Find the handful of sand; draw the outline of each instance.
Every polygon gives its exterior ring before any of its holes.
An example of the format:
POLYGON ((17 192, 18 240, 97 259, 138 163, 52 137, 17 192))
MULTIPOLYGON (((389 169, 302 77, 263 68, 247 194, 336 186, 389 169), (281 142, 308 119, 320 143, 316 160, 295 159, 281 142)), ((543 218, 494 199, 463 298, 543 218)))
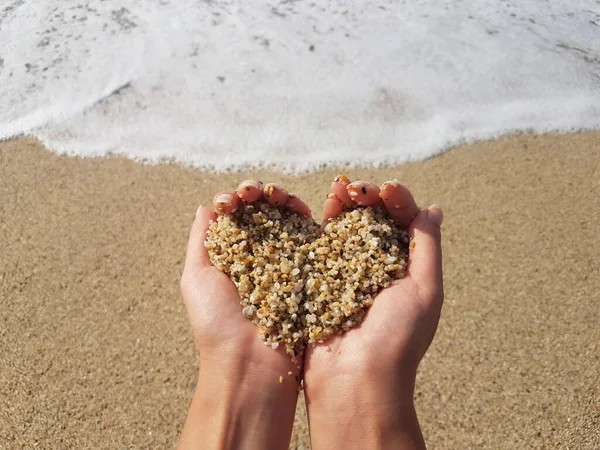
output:
POLYGON ((230 216, 221 216, 211 224, 205 244, 213 265, 229 275, 236 286, 241 297, 242 313, 257 326, 265 344, 275 348, 283 344, 288 354, 296 356, 310 343, 322 342, 334 334, 340 334, 360 324, 377 293, 405 274, 408 255, 408 236, 406 231, 399 229, 382 209, 369 207, 357 208, 331 220, 323 229, 315 221, 265 203, 247 204, 230 216))

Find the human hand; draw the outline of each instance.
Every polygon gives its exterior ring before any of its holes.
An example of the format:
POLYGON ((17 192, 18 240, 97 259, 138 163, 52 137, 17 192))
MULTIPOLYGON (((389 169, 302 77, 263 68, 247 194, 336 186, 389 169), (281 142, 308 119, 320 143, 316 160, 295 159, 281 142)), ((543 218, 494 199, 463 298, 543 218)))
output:
POLYGON ((274 350, 264 345, 257 335, 257 328, 243 316, 237 290, 230 278, 211 264, 204 243, 210 221, 216 219, 218 214, 228 214, 250 202, 265 198, 272 204, 282 205, 299 214, 310 215, 310 211, 304 202, 277 186, 269 185, 263 190, 260 182, 249 180, 241 183, 236 193, 221 192, 214 198, 214 209, 199 208, 192 226, 181 283, 181 290, 189 317, 200 359, 199 381, 180 440, 180 449, 203 448, 216 448, 275 449, 288 447, 292 429, 297 397, 297 385, 287 375, 289 371, 298 376, 303 361, 293 363, 283 349, 274 350), (279 376, 286 374, 286 383, 279 384, 279 376))
POLYGON ((305 394, 310 421, 312 448, 425 448, 414 408, 413 397, 417 367, 433 339, 441 311, 443 296, 440 225, 443 217, 441 208, 434 206, 422 211, 417 206, 410 191, 396 182, 385 182, 380 189, 371 183, 361 182, 352 183, 342 175, 332 185, 332 192, 324 204, 325 220, 336 216, 346 208, 374 205, 382 205, 400 227, 408 228, 411 240, 407 274, 378 295, 360 326, 320 344, 308 348, 305 355, 304 378, 305 394))

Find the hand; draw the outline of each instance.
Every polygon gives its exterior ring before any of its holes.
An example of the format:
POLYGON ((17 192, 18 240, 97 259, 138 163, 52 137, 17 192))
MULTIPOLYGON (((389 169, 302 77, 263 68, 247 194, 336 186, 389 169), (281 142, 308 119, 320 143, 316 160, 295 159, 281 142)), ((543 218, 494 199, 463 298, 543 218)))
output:
MULTIPOLYGON (((298 376, 300 369, 281 348, 275 351, 259 340, 257 328, 243 316, 236 287, 227 275, 212 266, 204 243, 210 221, 218 217, 211 209, 200 207, 197 212, 190 235, 181 283, 181 288, 200 358, 200 369, 198 385, 192 401, 179 446, 180 449, 204 448, 287 449, 292 429, 297 397, 297 386, 287 374, 291 371, 298 376), (286 383, 279 384, 280 375, 286 375, 286 383)), ((214 207, 218 214, 229 214, 247 202, 259 200, 264 196, 270 203, 283 205, 300 214, 310 215, 310 211, 304 202, 275 185, 269 185, 263 190, 259 182, 249 180, 240 184, 237 193, 220 192, 214 199, 214 207)))
POLYGON ((305 355, 304 384, 309 416, 313 449, 358 448, 425 448, 413 404, 414 384, 418 365, 432 341, 437 327, 443 300, 443 291, 440 226, 443 218, 441 209, 434 206, 422 211, 417 207, 413 197, 407 189, 396 182, 385 182, 381 188, 366 182, 352 182, 342 175, 332 185, 332 192, 324 204, 325 220, 338 215, 343 209, 357 206, 382 205, 400 227, 408 228, 411 241, 407 275, 378 294, 362 325, 340 336, 333 337, 322 344, 309 347, 305 355))

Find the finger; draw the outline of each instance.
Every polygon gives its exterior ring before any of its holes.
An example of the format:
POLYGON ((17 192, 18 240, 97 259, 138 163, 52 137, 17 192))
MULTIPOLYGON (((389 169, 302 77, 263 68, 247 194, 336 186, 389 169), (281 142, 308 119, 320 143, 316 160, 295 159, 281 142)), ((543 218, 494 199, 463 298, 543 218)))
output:
POLYGON ((426 210, 422 210, 411 223, 409 230, 410 241, 409 248, 408 275, 419 287, 419 291, 425 293, 431 301, 437 301, 441 304, 443 297, 441 233, 440 227, 443 219, 443 213, 439 205, 433 205, 426 210))
POLYGON ((381 188, 380 195, 389 214, 398 226, 406 229, 419 212, 419 209, 410 191, 396 180, 384 182, 381 188))
POLYGON ((211 220, 217 220, 217 214, 208 208, 199 207, 196 213, 195 219, 191 229, 186 254, 185 266, 184 270, 198 270, 210 266, 211 264, 207 251, 204 244, 207 235, 207 231, 211 220))
POLYGON ((241 200, 236 194, 228 192, 221 192, 215 196, 213 200, 213 205, 216 212, 220 215, 226 215, 235 212, 238 208, 241 202, 241 200))
POLYGON ((378 204, 381 200, 379 196, 379 187, 371 183, 363 181, 357 181, 349 184, 346 188, 349 196, 355 203, 361 206, 370 206, 378 204))
POLYGON ((263 185, 260 181, 252 180, 245 180, 238 186, 237 191, 238 196, 243 200, 247 202, 253 202, 257 201, 263 197, 263 185))
POLYGON ((344 209, 344 203, 338 198, 336 194, 330 193, 325 201, 323 209, 323 220, 327 222, 332 218, 337 217, 344 209))
POLYGON ((285 207, 292 212, 308 218, 312 217, 311 211, 307 204, 302 200, 294 194, 289 194, 289 197, 285 207))
POLYGON ((289 195, 287 191, 274 183, 270 183, 265 186, 264 191, 264 196, 267 200, 269 204, 276 206, 285 205, 289 199, 289 195))
POLYGON ((346 175, 342 174, 335 178, 331 186, 331 192, 336 195, 338 199, 342 202, 342 204, 348 207, 354 204, 347 191, 347 186, 351 183, 349 178, 346 175))

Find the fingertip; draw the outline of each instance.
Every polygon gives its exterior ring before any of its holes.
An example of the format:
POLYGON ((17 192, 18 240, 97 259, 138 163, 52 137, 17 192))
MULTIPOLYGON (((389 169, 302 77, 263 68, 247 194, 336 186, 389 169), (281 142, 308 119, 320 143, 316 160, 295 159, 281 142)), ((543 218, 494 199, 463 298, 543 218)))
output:
POLYGON ((287 191, 278 185, 274 183, 270 183, 265 186, 264 191, 264 196, 267 200, 270 205, 276 206, 285 205, 289 199, 289 195, 287 191))
POLYGON ((347 175, 343 174, 340 174, 334 178, 333 182, 337 182, 341 183, 345 185, 350 184, 351 181, 350 180, 347 175))
POLYGON ((240 184, 237 189, 237 195, 243 200, 247 202, 253 202, 257 201, 262 198, 264 188, 261 182, 256 180, 243 180, 240 184))
POLYGON ((380 188, 380 196, 384 201, 386 200, 390 200, 390 195, 393 191, 397 186, 398 188, 399 184, 398 180, 394 179, 395 180, 390 180, 383 183, 380 188))
POLYGON ((293 212, 308 218, 312 217, 311 211, 308 205, 298 197, 295 195, 290 193, 286 205, 289 211, 293 212))
POLYGON ((439 227, 441 227, 444 218, 444 214, 442 209, 440 205, 436 204, 432 204, 427 210, 427 214, 430 221, 431 221, 439 227))
POLYGON ((395 221, 397 225, 403 228, 407 228, 420 211, 410 191, 396 180, 392 180, 384 183, 381 187, 380 196, 391 218, 395 221))
POLYGON ((381 200, 379 195, 380 191, 379 187, 371 183, 364 181, 356 181, 347 185, 346 189, 350 198, 357 204, 361 206, 371 206, 376 204, 381 200))
POLYGON ((437 222, 443 217, 443 213, 439 207, 432 209, 420 209, 412 221, 408 229, 411 239, 417 236, 418 231, 422 234, 424 233, 429 236, 437 237, 439 235, 440 227, 437 223, 441 224, 441 222, 437 222))
POLYGON ((217 214, 221 215, 225 215, 230 214, 236 211, 240 205, 241 201, 237 194, 228 192, 220 192, 214 197, 213 201, 213 205, 215 210, 217 214))
POLYGON ((343 203, 343 205, 348 207, 353 205, 353 202, 349 195, 347 190, 347 186, 351 183, 350 179, 344 174, 339 174, 334 180, 331 185, 331 192, 336 195, 339 200, 343 203))
POLYGON ((343 211, 344 207, 344 203, 340 200, 336 194, 330 193, 327 197, 324 203, 323 210, 323 217, 324 221, 328 221, 332 218, 337 217, 343 211))

